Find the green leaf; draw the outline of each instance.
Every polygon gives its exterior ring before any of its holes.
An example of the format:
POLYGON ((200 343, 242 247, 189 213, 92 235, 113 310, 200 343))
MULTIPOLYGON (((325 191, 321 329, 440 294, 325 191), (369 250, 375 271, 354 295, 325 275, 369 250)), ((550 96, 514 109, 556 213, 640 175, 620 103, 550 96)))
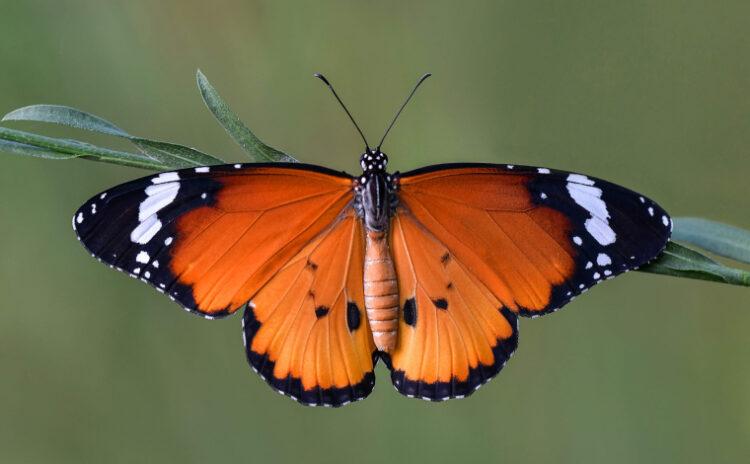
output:
POLYGON ((701 218, 686 217, 674 219, 673 239, 689 243, 718 255, 746 263, 750 263, 750 231, 745 230, 722 223, 701 218))
POLYGON ((173 169, 200 166, 223 164, 222 160, 194 149, 172 143, 156 141, 134 136, 126 132, 105 119, 74 108, 57 105, 32 105, 12 111, 3 117, 1 121, 28 121, 60 124, 79 129, 115 136, 129 140, 142 152, 149 157, 163 164, 165 168, 173 169))
POLYGON ((223 161, 210 155, 204 153, 192 148, 166 142, 161 142, 134 137, 129 139, 144 153, 154 159, 159 161, 173 169, 188 167, 223 164, 223 161))
POLYGON ((91 159, 121 165, 156 170, 170 169, 170 167, 141 154, 117 151, 99 147, 86 143, 74 140, 70 140, 48 137, 7 128, 0 126, 0 141, 4 141, 4 145, 0 145, 0 150, 12 153, 39 157, 44 154, 44 158, 57 159, 65 159, 78 158, 91 159), (34 149, 28 149, 24 147, 31 147, 34 149))
POLYGON ((267 161, 276 162, 299 162, 294 157, 273 148, 263 143, 232 111, 228 105, 221 97, 202 72, 198 69, 196 79, 202 97, 207 107, 230 136, 255 162, 267 161))
POLYGON ((47 105, 41 104, 24 107, 14 110, 4 116, 1 121, 31 121, 53 123, 59 124, 90 131, 127 138, 132 136, 108 121, 96 116, 74 108, 58 105, 47 105))
POLYGON ((67 153, 63 153, 48 149, 16 142, 0 140, 0 152, 4 152, 12 154, 30 156, 40 158, 57 160, 75 158, 77 155, 67 153))
POLYGON ((639 269, 644 272, 725 283, 744 286, 750 286, 750 272, 725 266, 695 251, 670 241, 665 249, 657 259, 639 269))

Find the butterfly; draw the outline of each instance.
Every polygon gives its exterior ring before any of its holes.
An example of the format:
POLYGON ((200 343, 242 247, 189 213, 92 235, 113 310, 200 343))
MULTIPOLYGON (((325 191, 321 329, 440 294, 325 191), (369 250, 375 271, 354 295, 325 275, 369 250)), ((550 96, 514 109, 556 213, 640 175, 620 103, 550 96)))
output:
POLYGON ((191 312, 210 319, 226 317, 243 308, 243 335, 248 364, 274 389, 305 405, 341 406, 367 397, 375 386, 374 368, 379 359, 390 369, 393 385, 402 395, 436 401, 466 397, 499 373, 518 346, 518 317, 536 317, 553 312, 598 283, 648 263, 664 249, 673 227, 669 215, 651 199, 618 185, 581 174, 536 167, 471 163, 433 165, 405 173, 388 172, 388 157, 380 150, 386 135, 425 75, 402 105, 376 149, 371 147, 331 85, 321 76, 349 116, 367 145, 359 160, 363 172, 357 176, 314 165, 295 163, 258 163, 197 167, 152 175, 120 185, 88 199, 75 213, 72 224, 82 245, 97 259, 154 287, 191 312))

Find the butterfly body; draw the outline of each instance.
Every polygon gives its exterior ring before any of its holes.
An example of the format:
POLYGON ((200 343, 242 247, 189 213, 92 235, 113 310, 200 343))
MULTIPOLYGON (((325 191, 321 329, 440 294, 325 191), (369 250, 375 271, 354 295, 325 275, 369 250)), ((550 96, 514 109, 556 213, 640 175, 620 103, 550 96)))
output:
POLYGON ((276 390, 306 405, 340 406, 366 397, 374 386, 374 365, 382 359, 389 368, 394 387, 405 396, 436 400, 465 397, 496 375, 517 348, 519 316, 538 316, 555 311, 596 284, 648 262, 664 248, 671 232, 670 217, 653 201, 623 187, 585 175, 543 168, 489 164, 457 164, 432 166, 401 174, 387 174, 387 159, 379 150, 362 155, 363 174, 357 177, 317 166, 281 163, 211 166, 157 174, 117 186, 90 199, 74 214, 73 225, 82 244, 98 259, 147 283, 193 312, 208 318, 225 317, 244 307, 243 330, 246 354, 251 367, 276 390))
POLYGON ((368 150, 360 157, 360 165, 364 171, 357 181, 355 189, 355 210, 365 225, 365 254, 363 278, 366 314, 373 334, 373 340, 377 349, 382 352, 390 352, 395 348, 397 341, 399 310, 398 282, 389 246, 389 228, 393 211, 397 204, 396 187, 392 177, 386 170, 388 161, 387 156, 378 150, 368 150))

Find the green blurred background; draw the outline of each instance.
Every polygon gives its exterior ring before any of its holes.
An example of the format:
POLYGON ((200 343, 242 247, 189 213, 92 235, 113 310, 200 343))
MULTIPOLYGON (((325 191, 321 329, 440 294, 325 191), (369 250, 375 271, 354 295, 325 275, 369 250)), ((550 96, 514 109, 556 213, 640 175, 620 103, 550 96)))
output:
MULTIPOLYGON (((107 118, 134 134, 191 145, 234 162, 244 157, 203 106, 195 85, 195 69, 201 68, 237 113, 266 141, 307 161, 356 172, 361 143, 341 110, 312 72, 326 72, 371 139, 377 138, 418 75, 433 72, 385 144, 395 170, 441 162, 474 161, 540 165, 584 172, 624 184, 656 199, 674 215, 702 216, 750 228, 747 203, 750 135, 750 3, 743 1, 557 1, 375 2, 21 1, 0 0, 0 114, 33 103, 68 104, 107 118)), ((189 315, 149 288, 95 262, 78 244, 70 227, 71 212, 94 193, 147 172, 84 161, 54 162, 1 154, 0 201, 0 462, 343 462, 713 462, 745 462, 750 454, 750 312, 747 289, 634 272, 601 286, 550 317, 522 321, 520 349, 499 377, 468 399, 437 404, 407 399, 395 393, 382 366, 376 390, 366 401, 337 410, 305 408, 272 392, 245 364, 238 316, 214 323, 189 315)), ((121 146, 117 141, 49 126, 8 123, 11 127, 121 146)))

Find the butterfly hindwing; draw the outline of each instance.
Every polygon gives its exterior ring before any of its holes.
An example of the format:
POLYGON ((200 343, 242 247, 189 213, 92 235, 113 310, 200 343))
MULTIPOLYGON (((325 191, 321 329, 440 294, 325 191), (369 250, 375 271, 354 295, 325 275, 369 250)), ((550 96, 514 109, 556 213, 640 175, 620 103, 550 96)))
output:
POLYGON ((374 347, 364 307, 363 274, 364 243, 361 222, 350 209, 348 214, 310 243, 285 265, 253 299, 247 308, 243 319, 246 351, 251 366, 276 390, 302 403, 309 405, 339 406, 367 397, 374 386, 374 347))
POLYGON ((74 214, 73 225, 84 246, 98 259, 151 285, 180 303, 186 309, 210 318, 227 315, 244 305, 280 268, 320 233, 329 227, 352 201, 352 179, 347 175, 307 164, 270 164, 230 165, 194 168, 158 174, 123 184, 90 199, 74 214))
POLYGON ((498 373, 516 349, 518 342, 517 314, 503 307, 495 295, 476 279, 465 265, 456 259, 449 249, 407 211, 400 209, 392 223, 392 250, 398 276, 401 312, 396 350, 385 358, 392 371, 392 380, 397 390, 407 396, 433 400, 442 400, 467 396, 498 373))

